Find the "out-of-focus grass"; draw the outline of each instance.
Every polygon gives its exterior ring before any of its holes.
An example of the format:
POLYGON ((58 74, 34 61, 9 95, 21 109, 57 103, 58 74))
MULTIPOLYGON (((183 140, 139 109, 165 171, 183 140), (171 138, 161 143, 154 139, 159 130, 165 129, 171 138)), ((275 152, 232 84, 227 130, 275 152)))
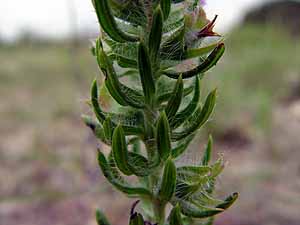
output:
POLYGON ((88 49, 88 45, 80 46, 75 50, 71 51, 70 46, 62 44, 41 46, 29 45, 19 45, 0 49, 0 59, 1 63, 0 72, 0 82, 1 102, 5 105, 5 109, 1 112, 13 120, 20 120, 24 121, 28 120, 39 123, 46 119, 56 118, 65 113, 75 115, 81 113, 75 110, 79 106, 80 95, 82 95, 82 88, 88 89, 91 78, 97 74, 97 68, 94 63, 93 59, 90 55, 88 49))
POLYGON ((224 59, 211 73, 207 79, 211 87, 217 85, 219 89, 219 95, 216 113, 215 120, 212 126, 216 126, 214 132, 222 131, 232 126, 247 127, 256 131, 266 131, 270 127, 272 110, 277 103, 291 94, 293 89, 300 81, 300 41, 290 36, 278 27, 252 26, 248 25, 229 34, 227 38, 227 50, 224 59))

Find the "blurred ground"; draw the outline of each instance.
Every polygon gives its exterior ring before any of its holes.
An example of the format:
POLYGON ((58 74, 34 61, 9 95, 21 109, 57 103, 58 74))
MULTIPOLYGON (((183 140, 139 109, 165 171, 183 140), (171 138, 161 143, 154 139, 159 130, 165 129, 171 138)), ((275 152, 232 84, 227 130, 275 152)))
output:
MULTIPOLYGON (((14 46, 0 46, 0 182, 0 225, 70 225, 95 224, 94 211, 98 206, 107 213, 113 224, 119 225, 126 224, 130 204, 132 201, 113 191, 103 178, 97 166, 95 148, 97 142, 81 121, 80 114, 88 112, 85 101, 88 97, 90 83, 97 73, 95 61, 89 53, 87 41, 73 47, 64 43, 55 43, 33 44, 27 41, 14 46)), ((253 27, 249 25, 230 34, 227 39, 227 53, 224 59, 209 75, 203 85, 206 92, 211 87, 219 86, 218 104, 214 118, 200 136, 204 138, 210 131, 217 138, 215 152, 224 153, 229 164, 219 184, 219 195, 233 191, 240 191, 241 197, 237 204, 217 219, 218 225, 300 225, 300 163, 300 137, 300 41, 290 37, 278 28, 253 27)), ((201 138, 193 150, 200 155, 204 145, 201 138)))

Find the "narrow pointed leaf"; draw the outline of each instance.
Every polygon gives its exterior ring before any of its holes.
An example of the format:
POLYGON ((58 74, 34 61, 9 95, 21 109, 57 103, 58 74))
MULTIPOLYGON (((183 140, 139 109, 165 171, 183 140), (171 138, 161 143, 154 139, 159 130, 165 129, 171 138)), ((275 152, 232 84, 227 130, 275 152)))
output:
POLYGON ((164 161, 170 156, 171 150, 170 129, 168 120, 166 115, 165 112, 162 112, 158 120, 156 130, 156 135, 157 149, 161 159, 162 160, 164 161))
POLYGON ((216 177, 223 171, 224 167, 224 162, 223 157, 220 157, 212 166, 212 172, 211 176, 215 178, 216 177))
POLYGON ((128 164, 130 168, 130 169, 136 176, 141 177, 145 177, 150 175, 153 171, 149 164, 148 160, 143 156, 139 154, 133 152, 129 152, 128 157, 128 164))
POLYGON ((173 129, 177 128, 185 122, 189 117, 189 116, 193 114, 196 109, 197 108, 200 97, 200 84, 199 79, 197 76, 196 78, 194 91, 194 95, 193 98, 189 104, 181 111, 174 116, 170 123, 170 125, 173 129))
POLYGON ((124 193, 128 195, 133 197, 136 196, 150 197, 152 196, 151 192, 146 189, 142 187, 133 187, 130 185, 126 183, 121 181, 116 173, 117 173, 117 171, 113 172, 112 168, 110 166, 107 161, 105 156, 104 155, 101 151, 98 151, 98 162, 103 174, 107 179, 115 188, 124 193))
POLYGON ((91 117, 83 115, 82 117, 84 122, 92 131, 96 137, 97 138, 101 140, 104 143, 108 145, 112 144, 107 140, 105 136, 103 127, 99 123, 99 122, 93 120, 91 117))
POLYGON ((138 38, 131 35, 127 34, 121 30, 120 29, 117 24, 110 8, 108 0, 93 0, 94 5, 98 19, 99 22, 104 31, 114 40, 120 42, 124 42, 128 41, 130 42, 134 42, 138 41, 138 38))
POLYGON ((183 94, 183 81, 181 76, 179 76, 179 77, 176 84, 172 96, 171 94, 171 99, 169 100, 166 108, 165 109, 166 114, 169 120, 172 120, 173 117, 177 112, 180 106, 182 100, 183 94))
POLYGON ((138 65, 137 61, 129 58, 127 58, 123 56, 115 54, 112 54, 108 56, 111 58, 109 59, 117 61, 118 65, 123 68, 132 68, 136 69, 138 66, 138 65))
POLYGON ((93 108, 95 114, 97 118, 100 123, 103 123, 106 118, 104 113, 101 108, 98 101, 98 91, 97 80, 95 79, 92 84, 91 93, 91 101, 93 108))
POLYGON ((155 97, 155 83, 153 77, 151 64, 147 48, 145 47, 143 43, 140 43, 138 50, 138 58, 139 70, 145 98, 146 103, 151 104, 152 104, 155 97))
POLYGON ((128 151, 126 143, 124 131, 120 125, 116 127, 113 134, 112 143, 112 149, 114 158, 117 165, 121 172, 125 174, 126 175, 132 175, 132 170, 131 172, 130 167, 128 164, 128 151))
POLYGON ((135 153, 139 154, 141 151, 141 145, 139 139, 136 139, 133 143, 132 151, 135 153))
POLYGON ((152 23, 151 30, 149 36, 149 51, 151 58, 153 62, 156 60, 158 52, 159 52, 162 37, 163 21, 163 17, 162 12, 160 7, 157 7, 154 13, 152 23))
MULTIPOLYGON (((224 200, 217 199, 213 197, 206 193, 207 192, 202 191, 198 196, 195 196, 195 200, 201 202, 206 205, 219 205, 224 203, 224 200)), ((222 207, 217 207, 220 208, 222 207)))
POLYGON ((177 173, 178 177, 196 176, 200 177, 206 175, 207 175, 213 170, 208 166, 182 166, 177 168, 177 173))
POLYGON ((169 16, 171 9, 171 0, 160 0, 160 6, 162 10, 163 14, 164 20, 168 20, 167 19, 169 16))
POLYGON ((187 59, 196 58, 201 57, 209 53, 215 49, 220 43, 220 42, 224 40, 221 40, 221 41, 207 45, 208 46, 203 46, 203 47, 187 49, 187 51, 185 53, 184 60, 187 59))
MULTIPOLYGON (((197 183, 189 184, 185 182, 180 180, 181 181, 178 181, 176 185, 176 189, 175 194, 176 198, 184 200, 186 200, 188 199, 194 194, 201 188, 201 183, 197 183)), ((178 178, 179 180, 179 177, 178 178)))
POLYGON ((215 105, 216 99, 216 90, 215 90, 211 92, 206 99, 205 103, 202 109, 199 108, 194 114, 191 121, 190 121, 189 125, 184 131, 180 132, 173 132, 172 136, 172 140, 173 140, 177 141, 187 137, 188 136, 193 133, 201 127, 208 120, 210 116, 213 111, 215 105))
POLYGON ((168 202, 173 196, 175 192, 176 182, 176 167, 174 163, 170 158, 169 160, 167 160, 165 165, 162 180, 159 189, 159 193, 158 193, 160 201, 168 202))
POLYGON ((172 158, 175 159, 182 155, 186 150, 193 139, 194 139, 195 135, 193 134, 192 134, 183 141, 182 142, 182 143, 177 146, 176 147, 172 149, 171 154, 172 158))
MULTIPOLYGON (((157 104, 160 104, 169 100, 170 100, 173 95, 173 93, 174 89, 169 91, 168 91, 158 95, 157 100, 156 99, 157 104)), ((192 93, 193 89, 194 91, 194 86, 190 86, 186 88, 184 88, 183 93, 183 97, 185 97, 192 93)))
POLYGON ((182 219, 181 214, 180 206, 177 204, 171 211, 169 218, 169 225, 182 225, 184 224, 182 219))
POLYGON ((218 205, 217 208, 227 209, 228 208, 238 199, 239 194, 238 193, 234 193, 228 197, 224 200, 224 203, 218 205))
POLYGON ((210 163, 212 152, 212 148, 213 140, 211 134, 209 137, 208 143, 205 150, 204 155, 202 159, 202 165, 208 165, 209 161, 210 163))
POLYGON ((219 44, 207 58, 205 61, 198 66, 191 70, 184 72, 179 72, 165 71, 162 73, 169 77, 177 80, 181 73, 182 74, 182 78, 185 79, 190 78, 199 74, 202 74, 206 72, 214 66, 215 66, 224 53, 225 49, 225 46, 223 43, 219 44))
POLYGON ((105 76, 105 83, 108 90, 112 96, 120 105, 127 106, 129 105, 136 108, 143 108, 144 104, 140 97, 138 92, 125 86, 119 81, 111 61, 104 51, 100 40, 97 40, 96 44, 97 58, 99 66, 105 76))
POLYGON ((113 131, 115 126, 112 121, 110 117, 108 116, 104 122, 103 125, 104 133, 107 140, 111 141, 112 139, 113 131))
POLYGON ((205 218, 213 216, 220 213, 224 211, 223 209, 218 208, 214 208, 210 209, 207 207, 201 207, 192 203, 185 201, 180 201, 181 211, 183 215, 194 218, 205 218))

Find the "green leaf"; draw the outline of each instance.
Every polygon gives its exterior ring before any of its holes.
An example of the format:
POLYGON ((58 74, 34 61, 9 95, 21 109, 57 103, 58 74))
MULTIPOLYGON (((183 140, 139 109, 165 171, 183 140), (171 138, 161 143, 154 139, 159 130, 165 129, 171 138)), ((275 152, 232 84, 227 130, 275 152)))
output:
POLYGON ((102 35, 105 36, 102 38, 107 45, 108 45, 110 49, 109 56, 110 56, 115 60, 119 57, 124 58, 127 60, 131 61, 135 61, 137 64, 138 50, 138 43, 136 42, 130 42, 120 43, 113 40, 106 35, 102 35))
POLYGON ((117 24, 113 15, 110 7, 109 6, 108 0, 93 0, 94 5, 98 19, 99 22, 104 31, 114 40, 120 42, 135 42, 139 40, 138 37, 135 37, 131 35, 127 34, 121 30, 120 29, 117 24))
POLYGON ((108 116, 104 122, 103 125, 104 133, 107 140, 111 141, 112 139, 113 131, 115 126, 111 120, 112 119, 108 116))
POLYGON ((170 129, 167 117, 165 113, 166 112, 162 112, 157 122, 156 131, 156 135, 157 149, 160 156, 161 160, 165 161, 170 155, 171 149, 170 130, 170 129))
POLYGON ((167 105, 165 109, 166 114, 168 119, 171 120, 172 120, 173 117, 177 112, 180 106, 182 100, 183 94, 183 81, 181 76, 179 76, 179 77, 176 84, 172 95, 171 96, 170 100, 169 100, 167 105))
MULTIPOLYGON (((173 93, 174 89, 170 90, 165 91, 161 94, 158 93, 158 96, 156 101, 158 105, 159 104, 160 104, 164 102, 169 100, 173 95, 173 93)), ((190 86, 186 88, 184 88, 183 93, 183 97, 185 97, 192 93, 193 89, 194 91, 194 86, 190 86)))
POLYGON ((224 209, 224 210, 230 207, 238 198, 239 194, 238 193, 234 193, 228 197, 224 200, 224 203, 218 205, 217 207, 220 208, 224 209))
POLYGON ((135 138, 131 140, 132 146, 133 144, 132 148, 132 152, 134 153, 139 154, 141 153, 141 146, 139 138, 135 138))
MULTIPOLYGON (((198 195, 194 197, 196 201, 202 202, 203 204, 208 205, 216 205, 223 204, 224 201, 219 199, 214 198, 208 194, 204 191, 203 191, 198 195)), ((219 206, 218 208, 220 208, 219 206)))
POLYGON ((169 220, 169 225, 183 225, 183 221, 181 215, 181 210, 179 205, 178 204, 174 207, 173 208, 170 213, 169 220))
POLYGON ((209 137, 208 143, 205 150, 204 155, 202 159, 202 165, 208 165, 209 161, 210 163, 212 152, 212 148, 213 140, 211 134, 209 137))
POLYGON ((193 133, 197 130, 202 126, 206 123, 210 116, 213 111, 215 105, 216 99, 216 90, 215 90, 211 92, 206 99, 205 103, 202 109, 200 108, 194 113, 188 127, 184 130, 180 132, 173 132, 172 136, 172 140, 173 140, 177 141, 187 137, 188 136, 193 133))
POLYGON ((188 177, 196 177, 196 179, 203 176, 207 175, 213 170, 208 166, 182 166, 177 168, 177 174, 178 178, 181 178, 186 179, 188 177))
POLYGON ((225 45, 222 43, 218 45, 206 59, 205 61, 198 66, 191 70, 183 72, 176 72, 168 71, 164 71, 163 74, 171 78, 176 79, 182 74, 182 78, 185 79, 190 78, 199 74, 202 74, 206 72, 214 66, 215 66, 224 53, 225 49, 225 45))
MULTIPOLYGON (((176 198, 186 200, 188 199, 200 189, 202 184, 200 182, 198 183, 189 184, 183 181, 179 180, 179 181, 177 181, 175 194, 176 198)), ((179 177, 177 178, 179 179, 179 177)))
POLYGON ((108 145, 112 144, 106 139, 104 132, 104 130, 99 122, 94 121, 91 117, 84 115, 83 114, 82 118, 85 124, 91 129, 95 136, 99 139, 104 143, 108 145))
POLYGON ((107 218, 106 217, 103 213, 103 211, 102 213, 99 209, 97 210, 96 211, 96 220, 98 225, 111 225, 107 218))
POLYGON ((138 66, 138 65, 137 61, 130 58, 127 58, 121 55, 114 54, 110 54, 109 56, 111 60, 117 61, 118 65, 123 68, 132 68, 136 69, 138 66))
POLYGON ((108 163, 105 156, 104 155, 101 151, 98 151, 98 162, 103 174, 107 179, 115 188, 128 195, 132 197, 137 197, 141 196, 149 198, 153 197, 150 191, 142 187, 133 187, 130 185, 119 179, 120 175, 116 174, 117 172, 118 171, 113 171, 109 164, 108 163))
POLYGON ((153 171, 147 159, 143 156, 139 154, 133 152, 129 152, 128 157, 128 164, 130 168, 130 169, 136 176, 141 177, 145 177, 150 175, 153 171))
POLYGON ((182 155, 186 150, 193 139, 194 139, 195 135, 193 134, 191 135, 184 140, 178 145, 174 148, 172 149, 171 154, 172 158, 175 159, 182 155))
MULTIPOLYGON (((126 134, 128 135, 132 134, 133 135, 138 134, 142 134, 143 133, 143 129, 141 125, 143 121, 142 122, 136 114, 134 117, 126 117, 125 115, 107 114, 110 116, 114 123, 111 124, 114 128, 116 125, 115 123, 121 123, 123 127, 126 134), (132 124, 134 123, 128 124, 128 121, 135 121, 138 123, 132 124)), ((107 113, 103 112, 99 104, 98 99, 98 91, 97 82, 98 81, 94 80, 92 85, 91 92, 91 100, 95 115, 99 122, 103 124, 106 119, 106 117, 107 113)), ((106 139, 109 140, 111 139, 106 139)))
POLYGON ((181 125, 193 114, 196 109, 197 108, 200 97, 200 83, 198 78, 197 76, 195 82, 194 95, 191 101, 183 110, 176 114, 170 122, 170 124, 171 128, 175 129, 179 127, 181 125))
POLYGON ((163 17, 162 12, 160 7, 157 7, 155 11, 154 12, 151 29, 149 36, 149 52, 153 63, 156 60, 160 47, 162 37, 163 21, 163 17))
MULTIPOLYGON (((205 171, 196 172, 198 171, 186 170, 182 170, 177 171, 178 185, 178 193, 181 190, 188 189, 186 190, 192 189, 190 190, 195 190, 195 192, 201 188, 205 185, 206 186, 212 178, 210 177, 208 172, 204 170, 207 169, 205 168, 203 168, 203 170, 205 171)), ((208 167, 209 171, 211 171, 210 167, 209 169, 208 167)), ((186 169, 188 168, 183 168, 186 169)), ((202 168, 198 168, 201 169, 202 169, 202 168)), ((187 191, 182 191, 185 192, 187 191)))
POLYGON ((160 6, 162 10, 163 14, 164 20, 168 20, 167 19, 169 16, 171 9, 171 0, 160 0, 160 6))
POLYGON ((143 43, 140 43, 138 50, 138 58, 139 70, 142 84, 146 103, 149 104, 153 104, 153 101, 155 97, 155 83, 153 77, 152 68, 149 56, 147 49, 144 45, 143 43))
POLYGON ((224 162, 223 157, 220 157, 212 166, 212 172, 211 176, 214 177, 216 177, 223 171, 224 167, 224 162))
POLYGON ((104 113, 101 108, 98 101, 98 91, 97 80, 95 79, 92 84, 91 93, 91 101, 95 115, 96 115, 96 117, 100 123, 103 123, 106 118, 104 113))
POLYGON ((202 206, 198 204, 197 205, 193 203, 186 201, 180 201, 179 203, 181 208, 181 212, 186 216, 194 218, 205 218, 213 216, 220 213, 224 211, 223 209, 217 208, 213 208, 202 206))
POLYGON ((114 158, 117 165, 121 172, 125 174, 126 175, 132 175, 132 172, 128 163, 128 151, 126 143, 124 131, 120 125, 116 127, 113 133, 112 144, 112 149, 114 158))
POLYGON ((96 50, 98 63, 101 70, 105 76, 105 83, 107 88, 111 95, 120 105, 127 106, 129 105, 136 108, 143 108, 144 106, 143 100, 141 98, 140 94, 136 91, 127 87, 120 82, 113 67, 112 63, 108 56, 105 53, 103 49, 101 41, 98 39, 96 43, 96 50))
POLYGON ((171 159, 168 159, 166 162, 164 169, 162 180, 160 185, 158 195, 160 200, 166 202, 170 201, 173 196, 175 192, 176 182, 176 167, 174 163, 171 159))
POLYGON ((199 57, 201 57, 209 53, 215 49, 220 43, 223 39, 219 41, 218 42, 209 44, 210 45, 203 46, 196 48, 190 48, 186 50, 184 58, 183 58, 184 60, 199 57))

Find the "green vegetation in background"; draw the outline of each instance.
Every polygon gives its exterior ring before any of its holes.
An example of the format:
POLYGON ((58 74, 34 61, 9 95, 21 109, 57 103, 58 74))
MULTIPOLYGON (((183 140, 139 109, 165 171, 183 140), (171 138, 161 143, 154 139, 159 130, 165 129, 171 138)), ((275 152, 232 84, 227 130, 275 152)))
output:
POLYGON ((222 95, 219 96, 218 105, 220 110, 216 111, 214 118, 214 122, 210 124, 213 128, 215 132, 223 132, 233 126, 242 127, 254 131, 267 132, 270 127, 272 119, 272 111, 275 106, 291 95, 293 87, 300 83, 300 40, 291 37, 285 32, 277 27, 272 27, 248 25, 237 28, 228 35, 226 43, 228 50, 225 55, 224 60, 219 66, 213 69, 212 73, 218 74, 218 76, 207 76, 208 82, 213 86, 217 85, 222 95))

